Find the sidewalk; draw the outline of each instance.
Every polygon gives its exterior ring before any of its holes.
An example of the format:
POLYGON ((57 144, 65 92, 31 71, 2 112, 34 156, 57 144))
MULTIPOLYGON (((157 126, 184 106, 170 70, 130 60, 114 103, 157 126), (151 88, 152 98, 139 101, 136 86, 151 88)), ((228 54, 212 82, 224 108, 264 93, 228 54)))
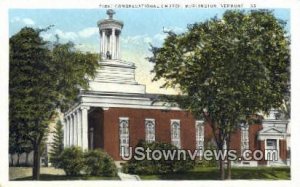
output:
POLYGON ((120 180, 124 181, 122 180, 135 181, 139 181, 141 180, 139 176, 137 175, 133 175, 125 173, 122 172, 122 167, 121 163, 123 162, 115 161, 115 164, 117 168, 118 172, 117 174, 120 179, 120 180))
POLYGON ((118 172, 118 178, 119 176, 120 180, 124 181, 122 180, 138 181, 141 180, 139 176, 137 175, 133 175, 127 174, 120 172, 118 172))

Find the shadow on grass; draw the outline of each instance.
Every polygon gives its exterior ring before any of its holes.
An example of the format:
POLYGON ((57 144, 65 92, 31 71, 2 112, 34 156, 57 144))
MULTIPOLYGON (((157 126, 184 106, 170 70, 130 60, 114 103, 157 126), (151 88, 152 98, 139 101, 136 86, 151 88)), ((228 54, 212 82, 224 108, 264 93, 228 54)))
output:
POLYGON ((290 180, 290 168, 288 167, 261 167, 257 168, 234 168, 232 174, 232 178, 235 179, 256 179, 275 180, 290 180))
MULTIPOLYGON (((257 167, 255 168, 232 168, 232 179, 235 180, 260 179, 258 180, 290 180, 290 168, 287 167, 281 168, 257 167)), ((220 180, 220 176, 218 168, 205 168, 197 167, 196 169, 182 173, 178 173, 159 175, 141 175, 140 177, 144 180, 220 180)))
MULTIPOLYGON (((41 174, 40 176, 40 180, 43 181, 61 180, 120 180, 117 176, 115 177, 111 177, 93 176, 83 176, 85 175, 79 176, 75 176, 57 175, 45 174, 41 174)), ((29 177, 20 178, 12 180, 13 181, 28 181, 32 180, 32 178, 31 176, 29 177)))

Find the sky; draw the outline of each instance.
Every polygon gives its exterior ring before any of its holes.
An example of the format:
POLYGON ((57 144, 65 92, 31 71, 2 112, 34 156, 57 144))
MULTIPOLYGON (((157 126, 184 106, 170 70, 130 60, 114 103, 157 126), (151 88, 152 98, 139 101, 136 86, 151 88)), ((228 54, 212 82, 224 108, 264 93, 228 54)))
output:
MULTIPOLYGON (((185 32, 188 24, 204 21, 215 16, 220 17, 227 9, 115 9, 114 19, 123 21, 124 25, 121 36, 121 56, 123 60, 133 62, 137 66, 136 73, 136 80, 141 84, 145 84, 147 93, 159 93, 176 94, 176 90, 160 88, 164 81, 153 82, 151 81, 154 75, 150 73, 154 65, 147 61, 146 57, 152 56, 149 50, 150 43, 155 46, 161 46, 166 36, 162 30, 172 30, 177 33, 185 32)), ((48 31, 43 33, 42 36, 45 40, 54 41, 56 33, 59 37, 61 42, 66 42, 71 41, 75 43, 77 49, 82 51, 99 52, 100 48, 100 38, 97 26, 97 21, 103 19, 107 18, 106 9, 9 9, 9 35, 12 36, 25 26, 29 26, 35 28, 45 28, 50 25, 55 25, 48 31)), ((274 15, 278 18, 287 21, 286 30, 290 32, 290 13, 289 9, 274 9, 274 15)))

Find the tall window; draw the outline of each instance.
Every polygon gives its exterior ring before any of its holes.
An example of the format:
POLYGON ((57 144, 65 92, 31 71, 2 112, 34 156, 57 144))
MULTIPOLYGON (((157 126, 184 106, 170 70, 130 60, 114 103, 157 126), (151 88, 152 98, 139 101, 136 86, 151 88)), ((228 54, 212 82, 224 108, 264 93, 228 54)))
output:
POLYGON ((129 119, 126 117, 122 117, 120 118, 119 119, 119 129, 120 145, 120 156, 128 156, 129 154, 129 119))
POLYGON ((155 141, 155 120, 153 119, 145 119, 145 136, 146 142, 149 142, 150 143, 155 141))
POLYGON ((245 151, 247 149, 249 149, 249 125, 246 123, 242 123, 241 126, 241 150, 242 154, 244 150, 245 151))
POLYGON ((181 148, 180 133, 180 120, 171 120, 171 143, 177 147, 177 148, 181 148))
POLYGON ((204 149, 204 122, 202 121, 196 121, 196 149, 199 150, 203 150, 201 151, 200 152, 201 154, 204 149))

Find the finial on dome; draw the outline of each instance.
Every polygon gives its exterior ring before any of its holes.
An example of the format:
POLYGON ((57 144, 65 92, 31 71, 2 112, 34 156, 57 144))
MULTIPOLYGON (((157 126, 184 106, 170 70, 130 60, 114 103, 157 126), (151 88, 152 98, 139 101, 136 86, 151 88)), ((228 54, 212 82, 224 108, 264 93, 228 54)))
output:
POLYGON ((106 12, 109 17, 109 19, 113 19, 113 14, 114 16, 115 12, 113 9, 108 9, 107 12, 106 12))

